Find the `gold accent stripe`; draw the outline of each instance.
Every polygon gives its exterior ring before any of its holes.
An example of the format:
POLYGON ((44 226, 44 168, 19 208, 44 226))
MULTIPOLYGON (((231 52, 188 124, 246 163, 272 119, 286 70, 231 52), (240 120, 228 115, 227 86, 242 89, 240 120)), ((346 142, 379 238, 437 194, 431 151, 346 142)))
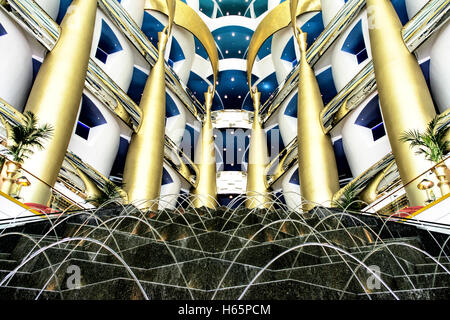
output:
POLYGON ((0 196, 1 196, 13 202, 23 208, 37 215, 42 215, 42 213, 36 211, 27 206, 16 199, 13 198, 7 194, 3 193, 5 192, 0 191, 0 196))
POLYGON ((450 193, 431 203, 417 211, 413 213, 404 219, 410 219, 423 212, 434 206, 444 200, 450 197, 450 193))

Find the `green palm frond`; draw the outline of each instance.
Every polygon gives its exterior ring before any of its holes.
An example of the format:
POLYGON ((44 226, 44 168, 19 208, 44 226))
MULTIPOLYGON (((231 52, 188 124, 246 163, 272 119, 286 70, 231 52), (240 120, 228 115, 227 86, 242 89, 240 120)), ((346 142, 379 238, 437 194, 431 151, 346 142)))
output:
POLYGON ((33 149, 44 149, 43 141, 50 139, 53 134, 53 130, 52 126, 45 124, 38 128, 38 118, 30 111, 26 111, 24 114, 24 123, 12 126, 9 149, 8 153, 14 157, 14 161, 21 162, 30 157, 34 153, 33 149))
POLYGON ((108 180, 102 189, 102 194, 98 196, 89 198, 88 197, 87 201, 98 205, 102 205, 111 200, 121 201, 120 187, 114 183, 108 180))
POLYGON ((437 163, 442 161, 444 157, 450 150, 450 141, 446 140, 446 136, 450 127, 450 114, 443 114, 437 116, 430 121, 424 133, 422 133, 415 129, 406 131, 400 136, 400 141, 408 143, 411 149, 416 149, 415 153, 423 155, 426 159, 437 163))

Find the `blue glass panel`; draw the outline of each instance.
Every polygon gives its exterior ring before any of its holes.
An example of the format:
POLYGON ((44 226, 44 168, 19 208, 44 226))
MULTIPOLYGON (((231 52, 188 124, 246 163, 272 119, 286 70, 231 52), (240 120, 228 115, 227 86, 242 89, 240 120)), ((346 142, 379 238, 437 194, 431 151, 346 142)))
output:
POLYGON ((395 9, 399 18, 403 25, 405 25, 409 20, 406 7, 405 0, 391 0, 391 2, 395 9))
POLYGON ((106 64, 108 56, 101 48, 98 48, 96 52, 95 57, 105 64, 106 64))
POLYGON ((429 88, 431 91, 430 76, 430 65, 431 59, 428 59, 420 64, 421 69, 426 81, 429 88))
POLYGON ((148 76, 146 73, 135 67, 133 70, 133 73, 132 80, 127 93, 132 100, 137 104, 139 105, 142 95, 148 76))
POLYGON ((144 11, 144 17, 142 27, 141 29, 143 32, 156 48, 158 44, 158 33, 162 31, 163 30, 165 26, 158 20, 150 14, 148 12, 144 11))
POLYGON ((42 64, 43 63, 38 60, 33 58, 32 60, 33 68, 33 79, 32 82, 33 80, 33 84, 39 71, 42 64))
MULTIPOLYGON (((202 104, 205 102, 204 95, 208 88, 208 82, 206 81, 195 73, 191 71, 187 86, 198 101, 202 104)), ((217 93, 214 96, 212 108, 213 111, 223 109, 223 104, 219 97, 217 93)))
POLYGON ((299 185, 299 173, 298 168, 297 168, 292 175, 289 181, 289 183, 297 185, 299 185))
POLYGON ((311 46, 324 29, 322 14, 322 12, 319 12, 319 13, 315 15, 304 24, 301 28, 302 31, 307 33, 307 39, 308 47, 311 46))
POLYGON ((372 130, 373 140, 376 141, 381 138, 385 136, 386 134, 386 133, 383 122, 370 129, 372 130))
POLYGON ((86 140, 88 140, 89 136, 90 128, 81 122, 78 122, 76 127, 75 134, 81 137, 86 140))
POLYGON ((166 93, 166 118, 169 118, 180 114, 179 110, 175 102, 171 97, 170 95, 166 93))
POLYGON ((356 119, 355 124, 368 128, 372 128, 379 124, 383 122, 381 112, 379 106, 379 98, 377 94, 364 108, 356 119))
POLYGON ((164 168, 163 169, 162 184, 160 185, 165 185, 173 183, 173 180, 171 176, 168 171, 164 168))
POLYGON ((294 117, 292 118, 297 118, 298 102, 298 95, 296 92, 295 94, 289 102, 285 110, 284 114, 287 116, 294 117))
POLYGON ((185 59, 185 56, 181 47, 178 41, 173 37, 172 40, 172 44, 169 58, 172 62, 176 63, 175 62, 181 61, 185 59))
POLYGON ((87 96, 83 94, 82 98, 81 113, 80 111, 79 121, 91 128, 102 125, 107 123, 105 119, 100 111, 95 105, 87 96))
POLYGON ((323 71, 319 74, 316 76, 321 93, 324 104, 325 105, 331 101, 337 94, 337 91, 334 82, 332 72, 332 67, 329 67, 329 68, 323 71))
POLYGON ((367 58, 368 60, 368 54, 366 49, 363 49, 362 51, 357 54, 356 55, 358 63, 359 64, 360 64, 366 60, 367 58))
POLYGON ((338 139, 340 140, 336 140, 333 144, 333 147, 335 155, 338 170, 339 180, 345 179, 352 178, 352 174, 348 163, 346 155, 344 150, 343 143, 342 139, 338 139))
POLYGON ((6 29, 5 29, 1 23, 0 24, 0 37, 6 35, 7 33, 6 29))
POLYGON ((129 144, 128 140, 122 137, 120 137, 119 149, 114 162, 111 172, 111 176, 121 177, 123 174, 127 154, 129 146, 129 144))
POLYGON ((294 38, 295 37, 291 37, 291 38, 286 45, 282 53, 281 58, 283 60, 290 62, 296 61, 297 58, 295 53, 294 38))
POLYGON ((386 135, 380 108, 379 105, 379 99, 378 95, 371 100, 361 112, 355 122, 355 124, 371 129, 374 141, 375 141, 386 135))
POLYGON ((235 198, 239 196, 239 194, 219 194, 218 196, 217 194, 217 199, 220 206, 225 206, 227 207, 231 205, 231 207, 229 208, 233 209, 238 207, 241 205, 242 205, 243 200, 236 200, 234 201, 235 198))
POLYGON ((60 0, 60 5, 58 15, 56 21, 59 25, 61 23, 66 13, 69 6, 71 5, 72 1, 73 0, 60 0))
POLYGON ((107 54, 112 54, 120 51, 123 50, 119 40, 111 28, 105 20, 102 20, 102 26, 101 35, 99 40, 98 47, 99 48, 107 54))
POLYGON ((362 28, 362 20, 359 21, 354 27, 349 34, 344 43, 341 50, 357 56, 358 65, 359 64, 366 60, 368 57, 366 50, 362 28))

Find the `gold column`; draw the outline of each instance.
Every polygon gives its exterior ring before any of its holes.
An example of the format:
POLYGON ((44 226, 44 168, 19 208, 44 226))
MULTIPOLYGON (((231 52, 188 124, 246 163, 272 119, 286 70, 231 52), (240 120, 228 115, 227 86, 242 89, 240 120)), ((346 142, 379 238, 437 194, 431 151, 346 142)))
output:
POLYGON ((254 118, 252 127, 250 144, 249 149, 249 160, 247 174, 247 198, 245 204, 246 208, 252 209, 255 208, 269 208, 270 206, 271 199, 266 186, 267 182, 266 181, 265 169, 269 161, 267 149, 266 136, 265 132, 260 122, 259 112, 260 110, 260 101, 261 93, 257 91, 252 91, 252 95, 254 107, 254 118))
POLYGON ((217 206, 216 168, 215 148, 212 123, 211 118, 211 108, 214 95, 214 90, 212 85, 205 94, 205 108, 206 112, 203 124, 200 138, 195 150, 195 161, 198 165, 199 174, 198 175, 197 185, 193 193, 195 196, 193 203, 193 207, 197 208, 205 206, 214 210, 217 206))
MULTIPOLYGON (((76 122, 86 75, 93 35, 97 5, 97 1, 83 0, 74 0, 68 10, 61 25, 61 34, 53 50, 48 53, 41 67, 28 99, 25 109, 33 112, 37 116, 39 123, 48 123, 54 127, 54 134, 52 138, 44 143, 44 149, 36 151, 31 157, 24 162, 23 167, 37 176, 51 186, 55 184, 58 175, 72 134, 72 129, 76 122)), ((46 204, 50 198, 50 188, 44 184, 34 179, 30 179, 31 185, 23 191, 22 196, 27 202, 46 204)))
POLYGON ((165 66, 164 55, 168 37, 168 27, 164 31, 159 33, 158 54, 158 58, 150 74, 145 86, 140 105, 143 114, 140 125, 136 133, 133 134, 126 160, 123 179, 125 191, 128 193, 128 202, 143 201, 136 204, 142 208, 158 209, 158 203, 144 203, 143 200, 154 200, 160 197, 160 193, 163 170, 165 131, 166 92, 165 79, 165 66))
MULTIPOLYGON (((330 137, 324 134, 322 130, 319 117, 320 113, 324 107, 322 98, 314 71, 308 63, 306 59, 307 39, 306 34, 299 29, 296 37, 300 48, 301 54, 298 89, 298 118, 297 123, 299 178, 301 194, 304 199, 318 204, 329 205, 334 193, 338 191, 339 187, 339 183, 337 167, 334 153, 330 137)), ((316 205, 309 203, 303 204, 303 210, 309 210, 316 205)))
MULTIPOLYGON (((405 46, 402 36, 402 25, 390 1, 386 0, 367 0, 367 7, 370 39, 375 73, 381 108, 386 129, 392 149, 403 183, 407 183, 432 166, 421 156, 414 153, 407 143, 400 142, 399 138, 405 130, 416 129, 423 132, 428 124, 436 114, 431 96, 419 65, 414 55, 405 46)), ((411 206, 424 205, 426 198, 423 192, 416 187, 419 181, 415 181, 405 188, 411 206)))

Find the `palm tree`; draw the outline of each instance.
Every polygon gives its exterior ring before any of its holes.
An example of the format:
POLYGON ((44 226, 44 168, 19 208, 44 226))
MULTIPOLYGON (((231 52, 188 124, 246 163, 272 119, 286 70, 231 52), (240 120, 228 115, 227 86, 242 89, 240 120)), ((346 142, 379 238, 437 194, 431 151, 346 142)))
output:
POLYGON ((345 189, 340 198, 333 202, 334 206, 335 206, 344 210, 361 210, 362 208, 362 201, 358 200, 358 196, 356 193, 356 188, 355 184, 352 184, 345 189))
POLYGON ((101 191, 102 191, 101 195, 87 199, 87 201, 97 205, 99 206, 104 204, 111 200, 115 200, 116 201, 111 201, 111 203, 106 205, 106 206, 111 205, 113 205, 113 202, 118 201, 120 202, 122 199, 120 189, 121 188, 114 183, 108 180, 107 179, 104 186, 101 191))
POLYGON ((1 186, 1 191, 5 193, 9 194, 14 183, 13 178, 17 173, 25 159, 29 158, 34 152, 33 148, 42 149, 44 141, 51 138, 53 134, 53 129, 50 125, 46 124, 38 128, 38 122, 36 116, 30 111, 26 111, 24 114, 24 118, 23 123, 10 126, 6 124, 8 133, 8 141, 5 154, 12 157, 12 161, 7 160, 5 165, 10 166, 10 171, 7 171, 7 177, 1 186))
POLYGON ((417 130, 411 130, 407 131, 400 137, 400 141, 409 143, 411 149, 417 147, 416 154, 423 155, 428 160, 440 165, 435 166, 432 170, 438 178, 442 196, 450 192, 450 190, 446 176, 447 165, 443 163, 445 155, 450 151, 450 142, 447 138, 448 131, 450 128, 450 113, 438 115, 430 121, 424 133, 422 133, 417 130))
POLYGON ((450 141, 446 139, 446 134, 450 127, 450 113, 448 114, 440 114, 430 121, 424 133, 419 132, 418 130, 411 130, 404 132, 400 139, 403 142, 409 143, 411 148, 417 147, 418 148, 415 153, 420 155, 424 155, 427 160, 437 163, 444 161, 444 157, 450 150, 450 141))
POLYGON ((13 157, 13 161, 21 163, 34 153, 33 148, 43 149, 43 145, 44 141, 50 139, 53 134, 53 130, 52 126, 48 124, 38 127, 37 117, 30 111, 26 111, 24 114, 24 123, 12 126, 11 131, 11 137, 8 137, 10 141, 7 146, 8 152, 6 153, 13 157))

